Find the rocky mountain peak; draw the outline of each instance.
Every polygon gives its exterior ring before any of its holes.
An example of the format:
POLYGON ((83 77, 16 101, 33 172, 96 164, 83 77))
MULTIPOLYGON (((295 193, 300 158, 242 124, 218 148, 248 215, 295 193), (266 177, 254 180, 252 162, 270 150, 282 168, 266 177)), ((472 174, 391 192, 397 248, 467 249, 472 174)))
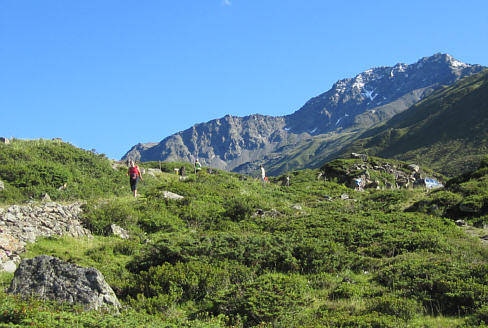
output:
MULTIPOLYGON (((318 134, 330 132, 340 128, 344 129, 354 124, 354 117, 366 111, 384 105, 414 91, 429 88, 435 88, 455 82, 459 78, 481 71, 482 66, 466 64, 459 61, 447 54, 438 53, 430 57, 425 57, 413 64, 398 63, 392 67, 387 66, 371 68, 351 78, 347 78, 336 82, 330 90, 312 99, 296 112, 289 116, 288 127, 293 131, 297 132, 314 131, 314 134, 318 134)), ((424 97, 421 92, 420 97, 424 97)))
POLYGON ((388 119, 412 106, 436 89, 443 85, 449 85, 461 78, 481 71, 483 66, 463 63, 446 54, 439 53, 432 56, 423 58, 412 64, 399 63, 393 66, 374 67, 358 74, 352 78, 347 78, 337 81, 331 89, 311 99, 295 112, 285 116, 274 117, 256 114, 245 117, 226 116, 222 118, 195 125, 191 128, 168 137, 156 145, 141 144, 134 147, 124 156, 142 160, 192 161, 197 156, 204 165, 230 170, 255 167, 257 162, 274 161, 295 146, 296 153, 300 145, 318 136, 346 133, 350 135, 362 131, 388 119))
POLYGON ((421 59, 416 63, 417 65, 422 64, 436 64, 443 65, 447 64, 449 66, 453 68, 462 68, 472 66, 472 65, 461 62, 457 60, 452 56, 448 54, 441 53, 437 53, 432 56, 426 57, 424 57, 421 59))

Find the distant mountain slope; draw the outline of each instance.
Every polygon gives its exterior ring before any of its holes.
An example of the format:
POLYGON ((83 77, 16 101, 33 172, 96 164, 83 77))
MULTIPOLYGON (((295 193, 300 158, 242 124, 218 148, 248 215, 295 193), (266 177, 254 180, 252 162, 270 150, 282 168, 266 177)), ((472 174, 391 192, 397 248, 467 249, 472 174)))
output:
POLYGON ((293 137, 285 130, 286 123, 283 117, 262 116, 257 114, 245 117, 235 117, 228 115, 223 118, 195 125, 191 128, 168 137, 159 143, 151 147, 147 147, 147 144, 140 144, 132 148, 123 158, 133 158, 145 161, 194 161, 196 157, 206 166, 218 168, 231 169, 245 162, 260 160, 266 154, 287 144, 289 138, 293 138, 292 142, 298 142, 310 136, 306 135, 294 134, 293 137))
POLYGON ((308 101, 303 107, 293 114, 288 116, 288 126, 295 131, 313 131, 313 135, 334 131, 343 128, 360 125, 362 120, 356 120, 358 115, 369 116, 373 122, 380 121, 386 116, 391 116, 415 103, 433 88, 443 85, 448 85, 465 76, 481 70, 480 65, 469 65, 458 61, 448 54, 437 54, 430 57, 424 57, 413 65, 398 64, 393 67, 383 67, 373 68, 359 74, 355 77, 342 80, 335 83, 332 89, 308 101), (396 101, 400 102, 391 104, 396 101))
POLYGON ((332 89, 308 101, 301 109, 290 115, 277 117, 258 115, 243 117, 228 116, 205 123, 197 124, 191 128, 168 137, 157 144, 137 144, 122 159, 131 158, 143 161, 193 161, 197 156, 204 165, 247 173, 253 172, 260 163, 265 163, 270 174, 278 174, 286 169, 310 167, 319 167, 321 160, 355 139, 359 133, 400 113, 419 101, 443 85, 449 85, 461 78, 483 70, 481 66, 462 63, 447 54, 437 54, 430 57, 426 57, 411 65, 398 64, 393 67, 381 67, 368 70, 351 79, 346 79, 336 82, 332 89))
POLYGON ((426 99, 408 110, 397 115, 381 127, 369 131, 364 134, 350 146, 342 150, 344 154, 351 151, 365 151, 369 154, 383 157, 394 158, 407 161, 414 161, 430 167, 446 175, 453 176, 475 168, 484 154, 488 153, 488 69, 478 74, 466 78, 451 86, 442 88, 426 99))

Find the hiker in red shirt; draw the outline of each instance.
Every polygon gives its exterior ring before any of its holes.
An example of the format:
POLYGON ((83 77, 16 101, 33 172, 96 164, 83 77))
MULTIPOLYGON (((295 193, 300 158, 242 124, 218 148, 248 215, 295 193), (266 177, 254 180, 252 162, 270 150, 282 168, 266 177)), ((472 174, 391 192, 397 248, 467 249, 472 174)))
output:
POLYGON ((131 160, 127 175, 129 176, 130 180, 130 184, 131 190, 133 193, 134 197, 137 197, 137 183, 139 179, 143 180, 142 177, 141 173, 138 166, 135 165, 134 161, 131 160))

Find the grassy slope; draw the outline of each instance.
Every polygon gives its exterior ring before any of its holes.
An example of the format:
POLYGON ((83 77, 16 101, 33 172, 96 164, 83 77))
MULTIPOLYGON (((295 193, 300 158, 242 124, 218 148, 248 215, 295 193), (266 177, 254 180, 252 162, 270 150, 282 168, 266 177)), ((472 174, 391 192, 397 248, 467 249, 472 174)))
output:
MULTIPOLYGON (((259 181, 230 173, 191 175, 183 182, 173 173, 163 173, 154 179, 147 176, 141 188, 142 197, 135 199, 125 196, 105 196, 103 201, 92 200, 87 204, 85 222, 98 236, 93 239, 46 239, 29 246, 25 257, 48 254, 101 270, 127 309, 119 316, 84 313, 75 307, 50 304, 33 300, 23 301, 0 293, 0 322, 49 327, 76 325, 88 327, 134 326, 205 327, 243 326, 248 327, 267 321, 278 327, 453 327, 463 324, 477 325, 488 317, 488 288, 486 284, 488 251, 476 240, 469 238, 450 220, 439 217, 434 213, 404 212, 405 208, 420 198, 431 197, 422 190, 356 192, 336 183, 317 180, 318 169, 291 172, 291 185, 287 187, 272 183, 263 187, 259 181), (129 241, 105 236, 105 226, 116 223, 131 231, 132 237, 129 241), (164 190, 185 196, 183 201, 164 200, 164 190), (345 192, 351 199, 340 199, 345 192)), ((163 170, 169 172, 183 164, 164 163, 163 170)), ((156 168, 159 163, 146 163, 156 168)), ((9 277, 4 275, 3 285, 9 277)))
POLYGON ((410 210, 427 212, 448 217, 454 220, 459 219, 467 220, 475 226, 482 227, 488 223, 488 157, 484 157, 478 169, 459 176, 448 181, 446 188, 432 192, 431 194, 415 203, 410 210), (467 211, 462 209, 470 209, 467 211))
POLYGON ((125 174, 125 169, 113 169, 109 160, 103 155, 99 155, 75 147, 68 143, 55 140, 20 140, 14 139, 8 144, 0 144, 0 179, 5 183, 5 189, 0 194, 0 202, 7 203, 18 203, 31 199, 38 200, 46 193, 54 200, 67 200, 97 198, 108 195, 121 195, 129 192, 125 174))

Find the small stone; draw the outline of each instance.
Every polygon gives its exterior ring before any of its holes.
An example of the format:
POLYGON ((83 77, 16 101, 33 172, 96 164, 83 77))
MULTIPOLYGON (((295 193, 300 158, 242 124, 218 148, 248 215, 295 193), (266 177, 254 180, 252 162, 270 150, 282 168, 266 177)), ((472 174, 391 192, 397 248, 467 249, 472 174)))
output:
POLYGON ((163 197, 166 199, 180 200, 185 198, 184 197, 180 195, 167 191, 165 191, 163 193, 163 197))
POLYGON ((420 168, 418 165, 413 164, 409 164, 407 167, 414 172, 417 173, 419 172, 420 168))
POLYGON ((16 262, 12 260, 10 260, 3 263, 0 263, 0 271, 4 271, 10 273, 14 273, 17 267, 16 262))
POLYGON ((111 224, 110 228, 113 234, 114 235, 119 237, 123 239, 129 239, 129 234, 126 230, 119 226, 115 224, 111 224))
POLYGON ((459 219, 455 221, 455 224, 458 226, 467 226, 467 223, 463 220, 459 219))

